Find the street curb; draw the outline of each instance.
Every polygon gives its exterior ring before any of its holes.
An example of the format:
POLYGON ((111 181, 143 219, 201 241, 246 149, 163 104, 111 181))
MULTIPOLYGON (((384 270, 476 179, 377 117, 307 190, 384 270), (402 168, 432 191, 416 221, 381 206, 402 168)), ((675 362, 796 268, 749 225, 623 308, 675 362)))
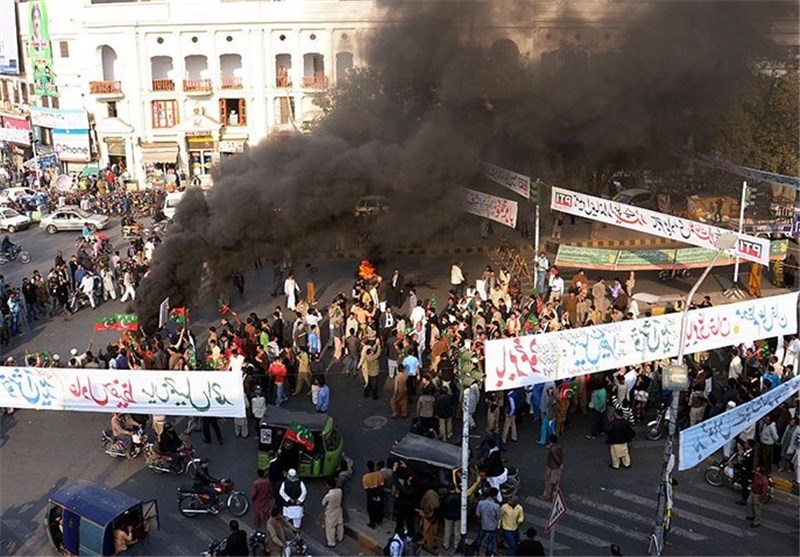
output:
POLYGON ((383 544, 375 540, 372 536, 358 531, 345 523, 344 526, 344 534, 358 542, 357 543, 368 551, 373 555, 383 555, 383 544))
POLYGON ((612 240, 594 240, 583 242, 571 242, 567 245, 578 247, 592 248, 635 247, 662 247, 679 245, 679 243, 671 240, 659 238, 650 238, 646 239, 612 240))
MULTIPOLYGON (((402 257, 413 256, 429 256, 462 255, 487 254, 492 252, 497 248, 493 246, 459 246, 455 247, 431 248, 403 248, 390 251, 385 254, 387 256, 402 257)), ((350 251, 346 252, 331 252, 319 254, 311 257, 318 260, 331 259, 345 260, 350 259, 361 259, 365 257, 364 253, 356 251, 350 251)))

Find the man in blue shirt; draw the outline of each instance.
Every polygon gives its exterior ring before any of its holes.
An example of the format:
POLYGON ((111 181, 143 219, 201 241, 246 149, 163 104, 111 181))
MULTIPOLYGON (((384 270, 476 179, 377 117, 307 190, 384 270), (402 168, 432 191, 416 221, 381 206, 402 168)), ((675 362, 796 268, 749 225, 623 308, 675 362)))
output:
POLYGON ((329 409, 330 395, 330 387, 326 384, 324 376, 317 379, 320 387, 317 397, 316 411, 320 413, 327 413, 329 409))
POLYGON ((410 353, 404 358, 402 363, 406 371, 408 377, 407 380, 407 388, 409 397, 415 396, 418 371, 421 366, 421 362, 419 360, 413 353, 410 353))

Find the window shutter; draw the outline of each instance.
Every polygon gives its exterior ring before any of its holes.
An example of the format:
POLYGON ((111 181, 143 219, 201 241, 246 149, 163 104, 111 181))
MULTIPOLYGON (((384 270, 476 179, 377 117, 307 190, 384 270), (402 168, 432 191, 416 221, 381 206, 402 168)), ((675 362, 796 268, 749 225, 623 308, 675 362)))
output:
POLYGON ((245 99, 239 99, 239 125, 247 125, 246 107, 246 103, 245 99))
POLYGON ((220 99, 219 102, 220 117, 220 121, 223 125, 227 125, 228 124, 228 120, 226 110, 226 104, 225 99, 220 99))

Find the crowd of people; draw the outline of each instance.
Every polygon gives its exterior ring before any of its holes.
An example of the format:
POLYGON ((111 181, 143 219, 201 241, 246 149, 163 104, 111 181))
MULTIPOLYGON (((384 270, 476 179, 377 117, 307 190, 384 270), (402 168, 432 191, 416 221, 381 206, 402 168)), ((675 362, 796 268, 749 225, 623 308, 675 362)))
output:
MULTIPOLYGON (((221 319, 198 338, 183 322, 148 337, 128 333, 96 354, 75 350, 64 364, 57 355, 28 354, 26 364, 37 365, 158 369, 179 371, 197 369, 227 370, 242 375, 249 418, 234 421, 234 435, 248 438, 250 425, 263 417, 268 404, 283 405, 290 397, 309 396, 309 408, 325 414, 331 405, 330 374, 343 373, 361 380, 358 388, 395 420, 408 420, 408 431, 447 442, 453 440, 461 419, 482 430, 481 454, 484 468, 512 442, 536 443, 547 450, 541 498, 550 501, 558 489, 565 466, 562 438, 579 416, 588 415, 587 439, 603 437, 608 448, 608 465, 615 469, 630 469, 632 460, 628 444, 650 409, 667 403, 668 393, 660 389, 661 369, 671 362, 659 361, 502 392, 482 393, 485 341, 633 319, 649 315, 632 297, 636 276, 591 279, 581 269, 567 281, 543 252, 534 257, 534 291, 524 292, 521 279, 504 268, 487 267, 470 281, 460 261, 450 267, 447 299, 422 298, 397 267, 384 277, 374 270, 360 273, 349 293, 339 293, 326 308, 318 306, 312 281, 303 290, 287 262, 274 261, 272 295, 284 297, 265 313, 253 311, 242 318, 223 303, 221 319), (387 374, 391 394, 381 403, 383 373, 387 374), (527 421, 534 423, 535 438, 520 426, 527 421), (461 416, 461 396, 466 397, 467 416, 461 416)), ((92 308, 109 299, 131 300, 158 243, 157 236, 134 238, 125 254, 105 250, 101 235, 85 234, 68 260, 59 252, 45 276, 36 270, 15 289, 0 279, 0 344, 7 346, 24 324, 62 312, 74 292, 83 292, 92 308)), ((369 462, 362 482, 371 526, 394 516, 397 532, 386 548, 394 556, 436 546, 439 522, 444 524, 444 549, 454 546, 459 528, 455 501, 459 496, 455 486, 428 486, 401 463, 369 462)), ((800 342, 796 337, 750 342, 733 348, 729 358, 688 357, 690 388, 684 404, 691 425, 746 402, 796 375, 800 342)), ((762 469, 768 475, 773 465, 797 470, 800 444, 795 397, 738 437, 743 454, 753 448, 751 479, 762 469)), ((538 555, 541 546, 531 528, 521 540, 522 506, 512 497, 503 498, 497 483, 486 494, 475 509, 481 526, 472 546, 492 554, 499 536, 509 555, 538 555)), ((261 470, 252 489, 256 526, 264 525, 275 549, 286 545, 286 532, 301 526, 287 510, 303 496, 284 481, 298 481, 292 468, 278 477, 261 470)), ((116 181, 101 175, 73 201, 121 205, 122 213, 130 216, 137 205, 151 208, 161 202, 158 195, 111 192, 108 186, 116 181)), ((342 538, 342 499, 354 470, 346 466, 330 483, 323 505, 328 545, 333 546, 342 538)), ((204 442, 225 442, 216 417, 189 421, 184 435, 202 428, 204 442)), ((762 483, 748 481, 742 488, 745 502, 762 483)), ((749 515, 758 525, 761 513, 754 507, 749 515)), ((712 304, 707 296, 697 306, 712 304)))

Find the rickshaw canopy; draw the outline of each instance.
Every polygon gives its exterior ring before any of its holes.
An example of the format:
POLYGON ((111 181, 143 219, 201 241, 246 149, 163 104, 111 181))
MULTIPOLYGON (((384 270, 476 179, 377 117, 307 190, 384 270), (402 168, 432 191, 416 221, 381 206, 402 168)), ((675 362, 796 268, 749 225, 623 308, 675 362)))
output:
POLYGON ((401 459, 419 461, 437 467, 453 469, 461 467, 461 447, 415 434, 409 433, 392 448, 391 454, 401 459))
POLYGON ((116 518, 128 511, 141 505, 142 501, 110 488, 84 480, 80 480, 57 491, 50 495, 50 501, 101 526, 105 526, 112 523, 116 518))
POLYGON ((304 426, 313 432, 319 432, 323 430, 328 419, 328 415, 324 413, 312 413, 288 410, 280 407, 269 405, 265 414, 260 423, 260 427, 274 427, 288 429, 291 423, 295 422, 304 426))

